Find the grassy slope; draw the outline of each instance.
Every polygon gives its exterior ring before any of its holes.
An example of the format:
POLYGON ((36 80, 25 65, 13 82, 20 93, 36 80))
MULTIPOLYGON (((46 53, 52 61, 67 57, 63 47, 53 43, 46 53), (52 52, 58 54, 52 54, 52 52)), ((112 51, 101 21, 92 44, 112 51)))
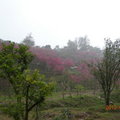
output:
POLYGON ((52 117, 57 116, 62 113, 61 112, 61 111, 67 108, 68 109, 69 109, 74 116, 75 117, 74 120, 76 120, 80 119, 80 118, 84 120, 84 119, 87 120, 118 120, 120 119, 120 115, 119 112, 106 112, 105 110, 104 101, 96 97, 92 96, 85 95, 83 96, 75 96, 71 98, 70 97, 66 97, 63 101, 63 99, 57 96, 54 96, 59 98, 57 98, 56 99, 53 97, 55 99, 51 99, 53 98, 46 100, 44 107, 45 106, 43 109, 45 109, 42 112, 44 115, 45 116, 44 119, 48 117, 48 118, 52 117))
MULTIPOLYGON (((41 113, 40 113, 42 117, 42 120, 52 120, 55 116, 59 116, 61 113, 61 111, 66 109, 70 110, 71 114, 74 116, 73 120, 105 120, 118 120, 120 119, 120 115, 119 112, 107 112, 105 111, 104 102, 98 98, 93 96, 83 95, 85 96, 73 96, 72 98, 68 97, 67 97, 63 100, 60 95, 61 94, 55 94, 51 97, 48 97, 43 106, 42 107, 41 113)), ((11 118, 7 117, 7 116, 0 113, 0 120, 12 120, 11 118)), ((7 101, 7 98, 5 98, 1 97, 0 99, 1 103, 3 100, 7 101)))

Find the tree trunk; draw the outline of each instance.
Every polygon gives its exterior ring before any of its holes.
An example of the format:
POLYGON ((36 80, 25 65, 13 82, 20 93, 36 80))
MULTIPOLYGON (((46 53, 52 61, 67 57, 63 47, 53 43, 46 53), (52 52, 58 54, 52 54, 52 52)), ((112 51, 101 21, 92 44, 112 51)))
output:
POLYGON ((73 89, 69 88, 69 97, 73 98, 72 97, 72 90, 73 89))
POLYGON ((108 105, 110 104, 110 99, 108 95, 105 100, 107 106, 108 105))
POLYGON ((72 97, 72 93, 70 92, 69 92, 69 97, 73 98, 72 97))
POLYGON ((26 90, 27 88, 26 93, 26 101, 25 105, 26 103, 25 108, 25 116, 24 120, 28 120, 28 112, 29 114, 28 105, 28 96, 29 90, 29 86, 27 86, 26 90))
POLYGON ((79 94, 78 89, 77 91, 77 97, 79 94))
MULTIPOLYGON (((24 113, 19 113, 18 118, 20 120, 24 118, 24 114, 23 116, 24 113)), ((21 98, 19 97, 17 97, 17 104, 21 104, 21 98)), ((19 93, 16 93, 16 95, 19 95, 19 93)))
POLYGON ((108 105, 110 104, 110 92, 107 92, 105 98, 105 104, 108 105))
POLYGON ((35 120, 39 120, 39 117, 38 106, 36 106, 36 111, 35 109, 36 115, 36 116, 35 120))
POLYGON ((24 120, 28 120, 28 111, 25 112, 25 116, 24 120))
POLYGON ((62 92, 62 98, 64 99, 65 94, 66 93, 62 92))
POLYGON ((109 99, 106 99, 106 105, 109 105, 109 99))
POLYGON ((96 95, 96 87, 94 87, 93 91, 93 95, 96 95))

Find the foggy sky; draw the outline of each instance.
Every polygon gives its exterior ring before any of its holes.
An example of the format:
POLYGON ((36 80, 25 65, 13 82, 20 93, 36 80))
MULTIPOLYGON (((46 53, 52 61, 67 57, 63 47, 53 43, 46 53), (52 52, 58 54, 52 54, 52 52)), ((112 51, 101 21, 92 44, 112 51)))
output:
POLYGON ((87 35, 90 40, 91 45, 100 47, 102 48, 104 44, 104 39, 105 37, 109 37, 114 40, 115 39, 120 38, 120 1, 118 0, 0 0, 0 37, 1 39, 10 40, 17 42, 21 42, 27 34, 32 32, 36 45, 40 45, 40 46, 44 45, 49 44, 53 47, 56 45, 60 45, 60 47, 61 47, 65 46, 68 40, 73 40, 77 37, 79 37, 87 35))

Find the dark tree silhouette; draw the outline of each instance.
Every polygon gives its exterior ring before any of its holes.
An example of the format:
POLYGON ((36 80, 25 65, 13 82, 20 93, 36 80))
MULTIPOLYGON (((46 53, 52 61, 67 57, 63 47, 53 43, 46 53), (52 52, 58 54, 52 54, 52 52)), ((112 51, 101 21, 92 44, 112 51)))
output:
POLYGON ((31 47, 35 45, 34 39, 33 38, 31 34, 31 32, 29 35, 25 37, 25 38, 22 42, 23 44, 28 46, 31 47))

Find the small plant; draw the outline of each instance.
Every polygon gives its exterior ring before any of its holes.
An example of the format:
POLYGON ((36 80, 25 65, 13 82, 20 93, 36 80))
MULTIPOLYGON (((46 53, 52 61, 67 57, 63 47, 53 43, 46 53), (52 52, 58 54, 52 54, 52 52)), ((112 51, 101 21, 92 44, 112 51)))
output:
POLYGON ((78 84, 75 88, 76 89, 77 95, 81 95, 81 92, 85 89, 84 86, 78 84))
POLYGON ((67 109, 64 109, 62 110, 60 115, 54 118, 53 120, 72 120, 73 116, 70 110, 66 108, 67 109))

